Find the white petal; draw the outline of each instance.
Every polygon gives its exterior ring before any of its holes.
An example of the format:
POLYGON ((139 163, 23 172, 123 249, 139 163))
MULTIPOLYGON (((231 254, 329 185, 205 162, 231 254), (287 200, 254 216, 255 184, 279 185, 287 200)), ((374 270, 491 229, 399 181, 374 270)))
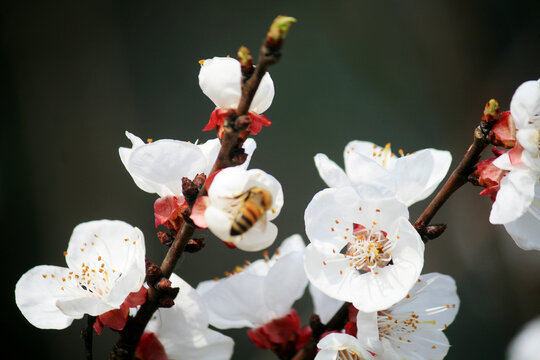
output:
POLYGON ((532 128, 524 128, 526 129, 521 129, 517 132, 516 136, 519 143, 523 146, 526 151, 536 155, 539 153, 540 136, 540 132, 536 129, 532 128))
POLYGON ((331 160, 324 154, 319 153, 315 155, 314 159, 316 168, 317 168, 319 174, 325 183, 330 187, 338 187, 351 185, 350 181, 346 174, 336 163, 331 160))
POLYGON ((264 112, 269 108, 272 103, 275 93, 274 85, 270 75, 268 72, 263 76, 256 93, 252 102, 250 106, 249 110, 254 112, 258 114, 262 114, 264 112))
POLYGON ((315 360, 336 360, 338 355, 338 350, 325 350, 323 349, 318 351, 314 359, 315 360))
POLYGON ((373 352, 378 354, 382 352, 382 347, 378 337, 380 337, 378 328, 377 317, 377 312, 366 312, 358 311, 356 320, 357 330, 357 337, 364 345, 373 352))
POLYGON ((75 317, 65 315, 56 305, 57 300, 72 294, 62 290, 62 278, 68 277, 69 269, 53 266, 43 265, 32 268, 21 277, 17 283, 15 289, 15 297, 16 303, 22 313, 31 324, 42 329, 63 329, 69 326, 75 317))
MULTIPOLYGON (((540 227, 540 219, 537 218, 529 211, 517 219, 508 223, 504 224, 506 230, 519 247, 524 250, 540 250, 540 237, 538 236, 540 227)), ((534 204, 535 208, 540 206, 534 204)))
MULTIPOLYGON (((201 68, 199 75, 199 84, 202 90, 214 103, 217 107, 224 108, 237 108, 241 95, 241 71, 240 64, 236 59, 224 57, 213 57, 215 58, 205 60, 201 68)), ((259 114, 267 110, 273 100, 274 94, 274 90, 273 81, 267 72, 261 82, 250 107, 250 110, 259 114)))
POLYGON ((444 178, 450 166, 452 158, 450 152, 431 149, 424 149, 412 154, 397 159, 393 168, 391 171, 393 176, 398 179, 398 188, 397 197, 408 206, 424 199, 430 195, 444 178))
POLYGON ((231 358, 233 352, 234 342, 231 338, 211 329, 207 329, 203 331, 192 331, 184 337, 176 336, 173 341, 162 341, 167 354, 170 359, 205 360, 226 360, 231 358))
POLYGON ((264 277, 242 272, 221 280, 215 284, 212 288, 202 294, 207 306, 210 324, 221 329, 248 327, 256 327, 265 323, 268 309, 266 307, 264 299, 264 277))
POLYGON ((364 359, 369 360, 374 358, 367 350, 364 344, 360 340, 353 336, 347 334, 337 333, 330 333, 322 338, 317 345, 317 347, 323 350, 332 350, 336 351, 343 350, 348 350, 353 353, 360 355, 364 359))
POLYGON ((450 346, 447 338, 442 331, 431 331, 419 329, 406 336, 403 337, 403 341, 391 341, 394 349, 400 356, 403 359, 423 359, 442 360, 446 355, 450 346), (409 342, 405 340, 411 340, 409 342))
POLYGON ((420 317, 416 320, 420 322, 419 327, 435 330, 443 330, 454 321, 458 311, 460 303, 454 279, 450 276, 437 273, 430 273, 420 276, 419 280, 409 292, 409 297, 405 298, 390 308, 392 314, 396 314, 413 312, 420 317))
POLYGON ((507 356, 508 360, 537 360, 540 352, 540 343, 538 340, 540 337, 540 317, 536 317, 525 324, 525 325, 512 340, 509 345, 507 351, 507 356))
POLYGON ((515 220, 524 214, 529 207, 534 197, 534 189, 537 179, 534 173, 527 171, 511 171, 503 177, 500 183, 500 188, 497 194, 496 200, 493 204, 489 220, 493 224, 504 224, 515 220))
POLYGON ((530 126, 528 123, 531 117, 536 116, 540 114, 540 82, 537 80, 531 80, 525 82, 518 87, 513 96, 511 101, 510 110, 514 119, 517 128, 520 129, 530 126))
POLYGON ((196 145, 186 142, 165 139, 153 142, 137 148, 132 152, 128 164, 127 169, 134 178, 142 179, 147 184, 152 187, 153 192, 157 193, 161 197, 172 195, 181 195, 182 191, 181 180, 183 176, 192 179, 198 174, 203 172, 208 167, 206 158, 200 148, 196 145))
POLYGON ((236 59, 225 57, 215 57, 211 59, 206 59, 202 65, 199 74, 199 84, 203 93, 211 99, 217 107, 224 108, 236 108, 241 96, 241 70, 240 63, 236 59))
POLYGON ((252 251, 250 252, 260 251, 267 248, 272 245, 276 238, 278 233, 277 226, 269 222, 264 223, 258 222, 245 233, 239 236, 231 237, 228 239, 235 244, 238 249, 245 251, 252 251))
POLYGON ((266 306, 269 311, 268 315, 270 319, 274 319, 284 316, 289 313, 294 302, 302 296, 304 292, 308 282, 303 266, 303 250, 299 250, 288 254, 279 258, 270 270, 264 280, 264 297, 266 306))
POLYGON ((367 157, 355 151, 345 156, 345 170, 352 184, 356 186, 363 185, 369 185, 386 188, 392 193, 396 192, 398 187, 397 184, 397 180, 392 175, 390 171, 373 159, 367 157))
POLYGON ((321 291, 311 283, 309 285, 309 289, 314 307, 314 314, 319 315, 320 320, 324 325, 330 320, 341 307, 344 303, 344 301, 332 298, 321 291))
POLYGON ((232 353, 233 340, 215 331, 208 329, 208 319, 206 306, 202 298, 190 285, 173 273, 170 278, 173 287, 179 287, 180 291, 175 300, 174 307, 158 310, 149 323, 145 331, 155 332, 170 358, 195 359, 229 359, 232 353))

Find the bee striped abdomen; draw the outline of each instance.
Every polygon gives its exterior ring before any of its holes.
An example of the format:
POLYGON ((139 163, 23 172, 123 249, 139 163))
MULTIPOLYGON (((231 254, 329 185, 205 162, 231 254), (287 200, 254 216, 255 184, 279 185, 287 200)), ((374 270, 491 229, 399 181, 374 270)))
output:
POLYGON ((245 203, 241 211, 238 212, 233 222, 231 229, 231 235, 235 236, 243 233, 250 229, 258 220, 262 214, 261 209, 256 207, 251 203, 245 203))
POLYGON ((265 216, 266 211, 268 210, 272 202, 271 194, 267 190, 254 187, 242 194, 238 197, 242 202, 235 215, 231 226, 230 235, 235 236, 241 235, 250 229, 260 219, 265 216))

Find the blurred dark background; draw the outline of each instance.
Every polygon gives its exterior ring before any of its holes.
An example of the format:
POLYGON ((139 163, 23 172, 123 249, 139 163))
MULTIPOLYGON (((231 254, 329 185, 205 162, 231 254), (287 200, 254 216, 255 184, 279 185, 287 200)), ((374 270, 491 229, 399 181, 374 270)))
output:
MULTIPOLYGON (((77 320, 66 330, 39 330, 30 325, 15 306, 13 291, 16 281, 25 271, 39 264, 65 265, 63 255, 73 227, 81 222, 101 218, 120 219, 142 229, 146 237, 148 258, 159 264, 166 250, 156 241, 152 206, 156 196, 139 191, 119 160, 117 147, 131 145, 123 134, 126 129, 142 138, 194 140, 214 138, 216 134, 201 132, 214 106, 202 93, 198 85, 199 59, 235 54, 241 44, 257 52, 270 22, 278 13, 298 17, 284 48, 281 62, 270 69, 277 91, 272 107, 265 113, 274 123, 257 137, 258 148, 250 166, 263 168, 281 181, 286 198, 285 207, 276 221, 280 232, 272 251, 282 239, 298 231, 304 238, 303 212, 311 197, 324 187, 311 158, 320 151, 342 165, 343 148, 350 139, 368 140, 409 152, 428 147, 451 150, 454 167, 468 147, 486 101, 495 97, 506 110, 514 91, 523 81, 540 78, 540 3, 536 1, 280 1, 65 1, 8 1, 2 3, 1 111, 1 191, 4 269, 8 269, 4 293, 4 324, 7 328, 10 348, 21 359, 82 359, 84 346, 78 336, 85 323, 77 320)), ((489 225, 490 199, 477 195, 481 189, 468 185, 459 190, 437 215, 434 221, 449 223, 445 234, 426 246, 424 272, 442 272, 455 277, 462 303, 458 317, 446 332, 452 346, 447 359, 503 358, 510 339, 527 320, 540 313, 540 253, 520 250, 501 227, 489 225)), ((231 251, 209 235, 203 253, 186 255, 175 272, 195 286, 200 281, 218 276, 249 259, 259 258, 260 254, 231 251)), ((272 354, 255 348, 242 330, 224 331, 236 339, 234 359, 274 359, 272 354)), ((106 357, 117 335, 107 330, 95 340, 97 360, 106 357)), ((308 292, 296 307, 306 322, 312 311, 308 292)), ((429 199, 411 207, 411 218, 417 217, 429 199)))

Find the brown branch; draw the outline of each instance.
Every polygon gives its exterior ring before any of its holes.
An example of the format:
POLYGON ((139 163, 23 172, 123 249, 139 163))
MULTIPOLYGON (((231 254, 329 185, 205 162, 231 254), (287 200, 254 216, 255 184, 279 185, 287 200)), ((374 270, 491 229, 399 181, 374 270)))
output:
MULTIPOLYGON (((269 40, 268 34, 266 39, 261 48, 261 53, 258 65, 248 79, 243 79, 242 92, 238 108, 228 116, 226 123, 219 153, 210 173, 238 164, 234 163, 234 156, 239 145, 239 134, 249 126, 249 117, 245 116, 261 81, 269 66, 276 63, 280 56, 280 50, 284 37, 280 39, 279 46, 269 40)), ((149 287, 147 295, 147 300, 139 309, 135 317, 129 318, 124 328, 120 333, 120 337, 110 355, 110 360, 128 360, 133 358, 137 346, 146 326, 157 309, 162 306, 163 292, 154 287, 149 287)), ((160 269, 164 278, 169 278, 184 252, 186 245, 192 237, 196 229, 190 222, 184 220, 162 263, 160 269)), ((197 198, 206 194, 206 189, 204 185, 197 194, 197 198)))
POLYGON ((343 329, 348 320, 348 308, 351 303, 345 302, 332 318, 329 320, 327 324, 323 324, 318 321, 318 316, 314 315, 315 320, 312 317, 312 339, 301 348, 291 360, 301 360, 314 359, 317 353, 317 344, 319 341, 322 334, 328 331, 338 331, 343 329))
POLYGON ((468 182, 468 177, 472 172, 480 157, 481 153, 489 143, 484 135, 480 126, 475 129, 473 142, 456 168, 441 189, 419 217, 414 224, 414 226, 426 242, 428 240, 424 237, 428 225, 438 211, 456 190, 468 182))
POLYGON ((87 315, 87 322, 86 326, 81 332, 81 338, 83 339, 85 347, 85 359, 88 360, 92 360, 93 358, 93 327, 97 317, 93 316, 87 315))
POLYGON ((474 131, 474 137, 473 142, 456 168, 441 189, 419 217, 414 224, 414 226, 421 236, 424 242, 433 239, 441 234, 446 228, 445 224, 428 225, 438 211, 454 192, 469 181, 469 175, 473 172, 482 152, 490 143, 488 135, 491 129, 498 119, 499 115, 499 104, 495 99, 491 99, 485 106, 481 123, 474 131))

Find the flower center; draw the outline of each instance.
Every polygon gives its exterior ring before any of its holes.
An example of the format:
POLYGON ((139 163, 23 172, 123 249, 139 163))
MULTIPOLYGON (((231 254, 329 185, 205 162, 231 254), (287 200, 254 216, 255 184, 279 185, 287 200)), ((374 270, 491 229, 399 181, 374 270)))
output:
POLYGON ((393 243, 387 236, 385 231, 375 229, 374 224, 371 228, 367 228, 361 225, 354 224, 353 236, 353 240, 348 243, 345 256, 352 260, 350 264, 358 270, 366 272, 372 271, 377 268, 381 268, 389 264, 391 260, 391 250, 393 247, 393 243))
POLYGON ((340 350, 338 351, 336 360, 364 360, 364 357, 354 352, 349 351, 351 350, 344 349, 346 350, 340 350))

